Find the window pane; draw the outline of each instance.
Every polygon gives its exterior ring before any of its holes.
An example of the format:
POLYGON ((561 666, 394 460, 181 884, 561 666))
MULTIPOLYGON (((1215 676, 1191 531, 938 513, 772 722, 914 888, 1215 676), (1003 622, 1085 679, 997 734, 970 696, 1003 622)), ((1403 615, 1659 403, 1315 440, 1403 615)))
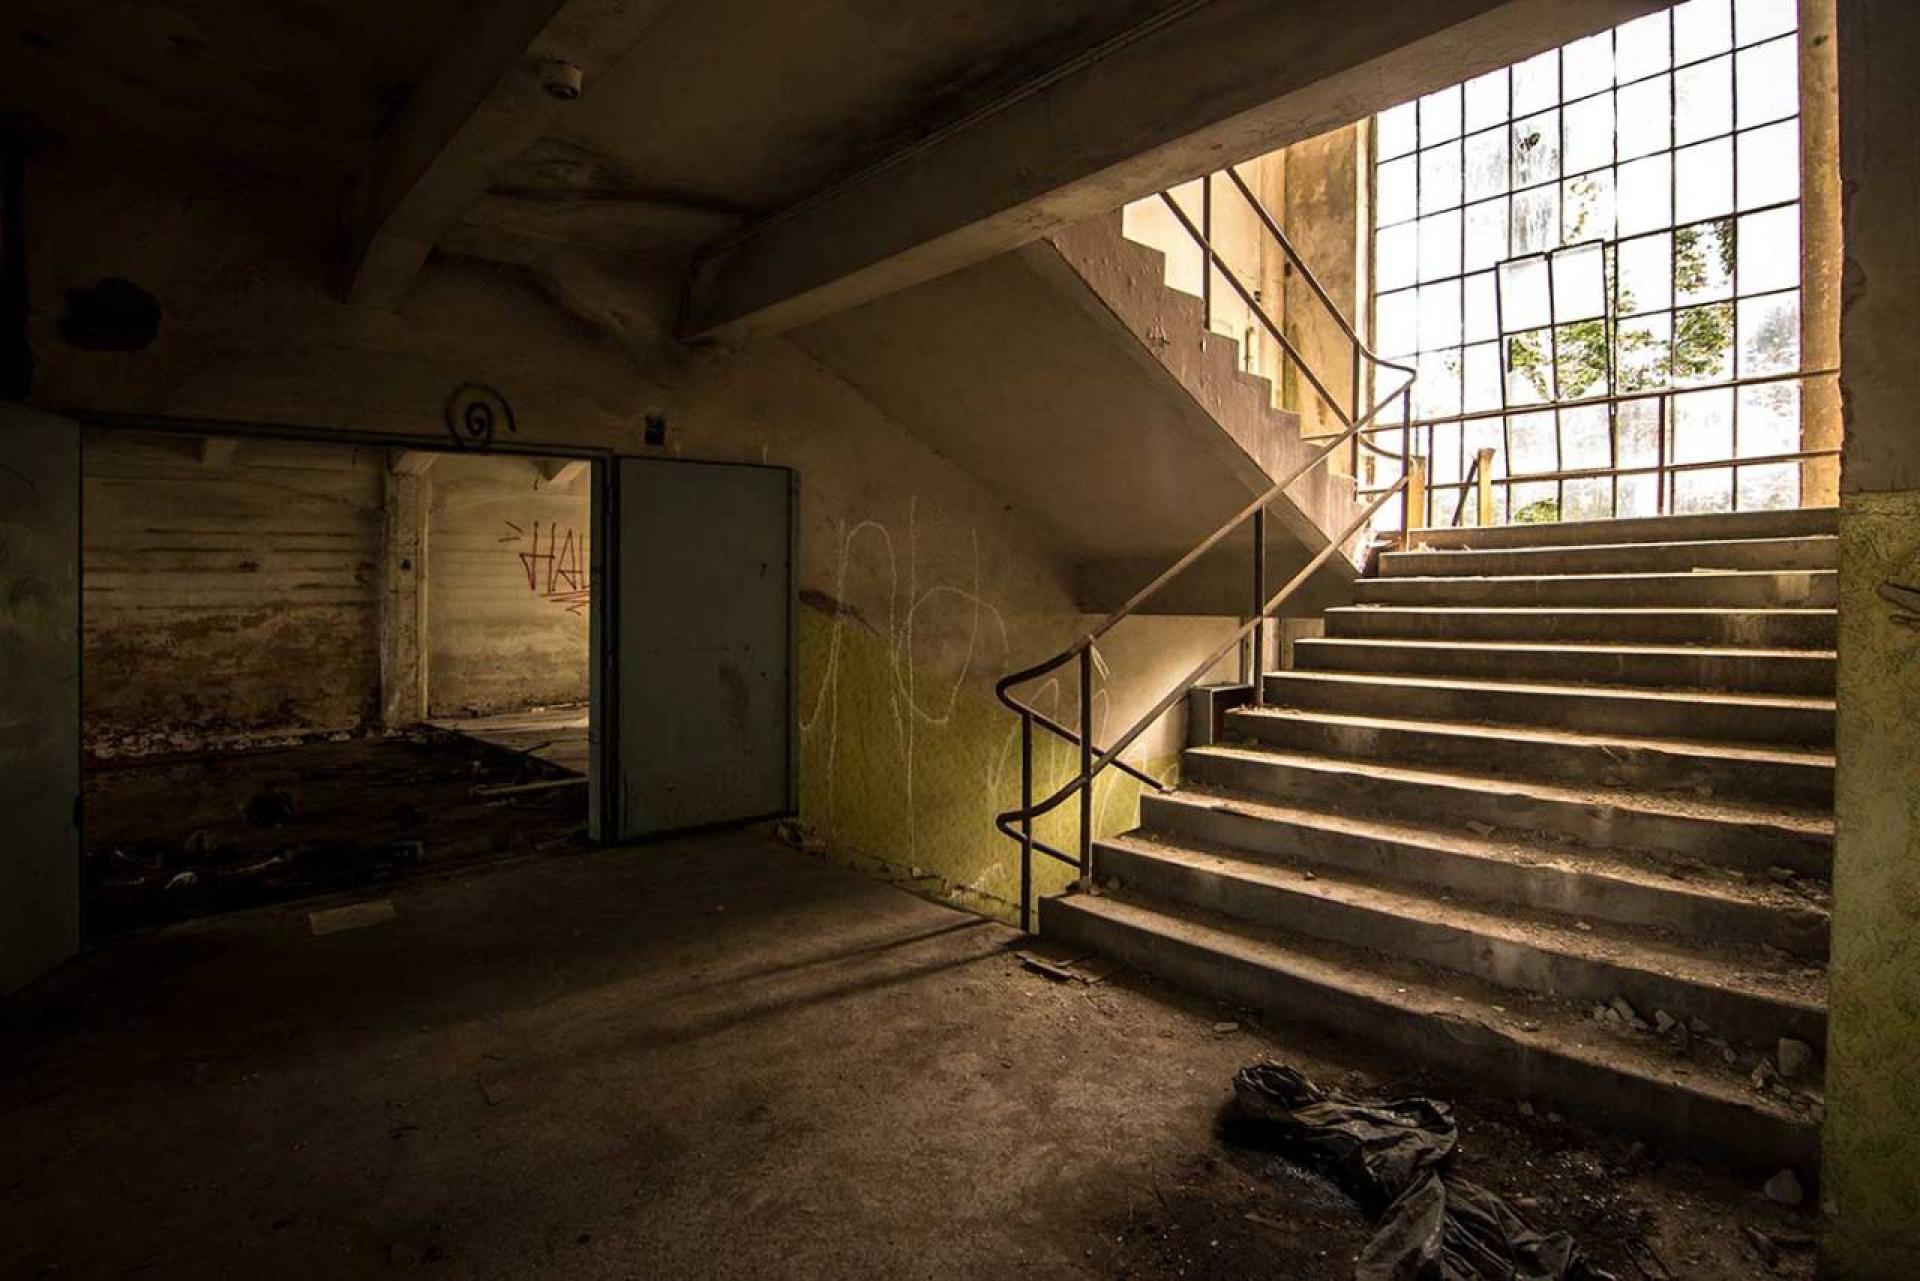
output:
POLYGON ((1508 107, 1508 71, 1504 68, 1467 82, 1464 88, 1464 129, 1477 130, 1504 123, 1509 119, 1508 107))
POLYGON ((1799 469, 1794 463, 1738 468, 1737 482, 1739 494, 1739 510, 1793 510, 1800 506, 1799 469))
POLYGON ((1742 50, 1737 56, 1737 123, 1744 128, 1794 115, 1798 108, 1798 69, 1796 39, 1789 37, 1742 50))
POLYGON ((1497 408, 1502 406, 1500 375, 1499 349, 1497 343, 1483 343, 1464 349, 1464 391, 1462 408, 1468 412, 1497 408))
POLYGON ((1617 314, 1625 315, 1666 309, 1671 303, 1672 270, 1671 235, 1662 233, 1620 242, 1617 251, 1617 314))
POLYGON ((1553 397, 1551 342, 1551 331, 1542 329, 1513 335, 1506 340, 1506 384, 1509 404, 1530 404, 1548 401, 1553 397))
POLYGON ((1731 509, 1731 472, 1729 468, 1700 470, 1678 473, 1673 478, 1673 511, 1678 514, 1690 514, 1727 511, 1731 509))
POLYGON ((1515 115, 1525 115, 1550 106, 1559 100, 1558 74, 1559 70, 1559 50, 1549 50, 1512 67, 1512 110, 1515 115))
POLYGON ((1460 413, 1460 352, 1456 350, 1423 353, 1418 360, 1418 376, 1414 388, 1414 411, 1416 419, 1444 416, 1460 413))
POLYGON ((1560 124, 1558 110, 1552 110, 1517 121, 1512 127, 1513 174, 1515 187, 1524 187, 1558 178, 1560 174, 1560 124))
POLYGON ((1458 274, 1461 270, 1461 215, 1458 209, 1420 219, 1418 225, 1418 259, 1419 277, 1423 282, 1458 274))
POLYGON ((1376 225, 1383 226, 1413 218, 1417 211, 1415 200, 1416 180, 1416 158, 1410 156, 1377 166, 1376 173, 1376 225))
POLYGON ((1653 474, 1639 474, 1619 477, 1617 481, 1617 517, 1622 518, 1650 517, 1658 514, 1657 479, 1653 474))
POLYGON ((1505 126, 1470 136, 1465 143, 1465 196, 1469 201, 1503 193, 1509 189, 1509 133, 1505 126))
POLYGON ((1605 320, 1595 319, 1558 327, 1556 356, 1558 397, 1562 399, 1579 399, 1606 394, 1608 387, 1608 334, 1605 320))
POLYGON ((1553 318, 1558 323, 1604 317, 1606 310, 1606 291, 1603 249, 1597 244, 1558 251, 1552 256, 1553 318))
POLYGON ((1796 207, 1785 207, 1742 216, 1739 220, 1738 245, 1739 292, 1748 294, 1798 286, 1800 277, 1800 210, 1796 207))
POLYGON ((1614 200, 1614 179, 1611 171, 1604 170, 1565 180, 1563 186, 1562 243, 1575 243, 1586 240, 1611 239, 1615 233, 1614 200))
POLYGON ((1700 384, 1724 382, 1732 376, 1733 307, 1731 303, 1723 302, 1679 310, 1674 313, 1673 369, 1675 384, 1700 384))
POLYGON ((1514 523, 1554 523, 1560 518, 1556 484, 1551 483, 1515 484, 1508 491, 1508 503, 1511 513, 1508 519, 1514 523))
POLYGON ((1500 337, 1496 301, 1496 288, 1493 272, 1486 272, 1467 277, 1464 282, 1464 337, 1469 342, 1492 340, 1500 337))
POLYGON ((1678 228, 1674 234, 1674 278, 1676 301, 1683 304, 1727 298, 1731 295, 1734 251, 1731 219, 1678 228))
POLYGON ((1454 141, 1420 152, 1420 175, 1419 208, 1423 214, 1458 206, 1461 202, 1462 179, 1461 170, 1461 143, 1454 141))
POLYGON ((1453 86, 1421 98, 1419 102, 1419 130, 1421 147, 1428 147, 1437 143, 1457 138, 1461 131, 1461 91, 1459 86, 1453 86))
POLYGON ((1402 224, 1397 226, 1380 230, 1376 236, 1376 288, 1384 291, 1402 288, 1415 283, 1417 234, 1414 224, 1402 224))
POLYGON ((1391 357, 1407 355, 1417 349, 1416 307, 1414 290, 1404 290, 1400 292, 1380 295, 1375 302, 1375 321, 1379 346, 1382 354, 1391 357))
POLYGON ((1564 172, 1574 174, 1609 166, 1613 161, 1614 123, 1612 97, 1604 94, 1569 106, 1563 112, 1565 135, 1563 161, 1564 172))
POLYGON ((1646 155, 1669 148, 1672 140, 1672 109, 1670 76, 1661 75, 1618 89, 1618 146, 1620 158, 1624 160, 1646 155))
POLYGON ((1466 211, 1464 265, 1467 271, 1485 270, 1507 256, 1509 237, 1506 199, 1502 198, 1469 207, 1466 211))
POLYGON ((1458 279, 1421 286, 1418 291, 1419 304, 1419 347, 1425 352, 1455 346, 1461 341, 1461 288, 1458 279))
POLYGON ((1732 22, 1728 0, 1691 0, 1674 8, 1674 62, 1679 63, 1692 62, 1727 50, 1732 44, 1732 22))
POLYGON ((1624 393, 1666 387, 1670 382, 1670 353, 1671 313, 1662 312, 1618 322, 1616 346, 1617 390, 1624 393))
POLYGON ((1732 58, 1723 57, 1678 71, 1675 78, 1675 141, 1686 143, 1730 133, 1733 127, 1732 58))
POLYGON ((1667 227, 1671 222, 1671 155, 1664 153, 1619 166, 1616 178, 1616 206, 1619 235, 1626 236, 1667 227))
POLYGON ((1512 472, 1522 474, 1551 471, 1558 469, 1557 437, 1554 412, 1547 411, 1512 415, 1509 419, 1508 439, 1510 443, 1509 466, 1512 472))
POLYGON ((1800 193, 1798 121, 1787 121, 1739 135, 1738 143, 1738 191, 1740 208, 1749 209, 1798 199, 1800 193))
POLYGON ((1728 137, 1681 149, 1675 153, 1675 219, 1679 222, 1690 222, 1730 213, 1734 207, 1733 144, 1728 137))
POLYGON ((1657 12, 1616 28, 1616 81, 1622 85, 1665 69, 1669 66, 1669 18, 1665 12, 1657 12))
POLYGON ((1793 30, 1797 20, 1797 0, 1736 0, 1736 38, 1743 45, 1793 30))
POLYGON ((1603 467, 1612 465, 1608 408, 1604 405, 1595 405, 1560 410, 1560 427, 1562 446, 1562 466, 1569 469, 1603 467))
POLYGON ((1565 521, 1608 519, 1612 516, 1612 486, 1609 478, 1594 477, 1590 478, 1567 479, 1563 487, 1564 503, 1559 518, 1565 521))
POLYGON ((1376 143, 1379 157, 1383 160, 1410 153, 1417 144, 1417 104, 1409 102, 1379 113, 1376 124, 1376 143))
POLYGON ((1794 452, 1801 448, 1800 389, 1792 381, 1738 388, 1738 455, 1744 457, 1770 456, 1794 452))
POLYGON ((1677 394, 1672 400, 1673 426, 1673 462, 1696 462, 1713 461, 1732 457, 1733 396, 1731 390, 1723 388, 1677 394))
POLYGON ((1787 372, 1798 368, 1800 361, 1800 311, 1798 290, 1741 300, 1738 304, 1739 377, 1748 377, 1787 372))
POLYGON ((1543 252, 1559 244, 1560 221, 1558 203, 1559 187, 1555 185, 1521 193, 1513 197, 1511 239, 1512 252, 1516 254, 1543 252))
POLYGON ((1509 261, 1502 264, 1498 272, 1502 323, 1507 333, 1544 327, 1551 322, 1550 278, 1547 261, 1544 257, 1533 256, 1509 261))
POLYGON ((1565 46, 1562 60, 1563 98, 1568 101, 1584 97, 1610 87, 1613 83, 1612 32, 1603 32, 1565 46))
POLYGON ((1657 464, 1659 456, 1658 434, 1660 418, 1658 402, 1652 398, 1618 403, 1615 412, 1615 429, 1618 439, 1619 465, 1625 467, 1657 464))

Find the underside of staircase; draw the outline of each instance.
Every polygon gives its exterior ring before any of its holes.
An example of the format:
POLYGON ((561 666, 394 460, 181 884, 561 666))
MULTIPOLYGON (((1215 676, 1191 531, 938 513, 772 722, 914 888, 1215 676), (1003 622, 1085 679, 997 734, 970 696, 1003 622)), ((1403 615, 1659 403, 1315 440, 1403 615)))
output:
POLYGON ((1836 542, 1832 509, 1422 532, 1357 585, 1357 603, 1325 612, 1325 637, 1296 642, 1294 668, 1264 676, 1264 705, 1229 710, 1223 740, 1186 751, 1180 789, 1143 798, 1140 828, 1095 845, 1093 888, 1042 901, 1041 930, 1198 989, 1395 1054, 1401 1061, 1723 1164, 1815 1168, 1821 1115, 1834 757, 1836 542))

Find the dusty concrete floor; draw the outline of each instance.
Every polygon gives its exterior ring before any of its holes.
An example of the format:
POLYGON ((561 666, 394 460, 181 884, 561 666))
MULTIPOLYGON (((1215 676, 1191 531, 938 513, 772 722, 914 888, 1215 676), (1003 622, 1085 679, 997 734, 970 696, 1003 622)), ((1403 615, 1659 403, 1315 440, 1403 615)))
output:
MULTIPOLYGON (((1265 1054, 1354 1087, 1392 1086, 1394 1071, 1347 1048, 1278 1037, 1245 1014, 1189 1000, 1124 974, 1095 985, 1053 982, 1020 967, 1014 932, 919 900, 748 831, 623 850, 526 859, 392 888, 397 916, 383 925, 315 937, 304 903, 183 925, 97 948, 0 1011, 0 1276, 356 1277, 413 1272, 465 1277, 1345 1277, 1369 1228, 1318 1179, 1219 1142, 1213 1128, 1234 1069, 1265 1054)), ((1460 1102, 1467 1174, 1504 1192, 1528 1196, 1541 1226, 1569 1227, 1620 1276, 1767 1276, 1743 1230, 1806 1234, 1811 1219, 1766 1206, 1751 1183, 1663 1165, 1562 1122, 1521 1118, 1509 1102, 1460 1102)), ((1809 1275, 1807 1251, 1789 1246, 1782 1274, 1809 1275)))

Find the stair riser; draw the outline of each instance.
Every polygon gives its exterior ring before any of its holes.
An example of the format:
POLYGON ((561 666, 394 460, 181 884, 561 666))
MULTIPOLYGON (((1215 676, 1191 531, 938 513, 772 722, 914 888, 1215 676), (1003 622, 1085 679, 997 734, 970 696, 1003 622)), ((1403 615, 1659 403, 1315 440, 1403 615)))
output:
POLYGON ((1380 558, 1382 576, 1474 576, 1688 572, 1698 569, 1789 571, 1833 569, 1837 567, 1837 541, 1831 537, 1781 541, 1744 541, 1666 546, 1642 545, 1495 550, 1436 550, 1387 553, 1380 558))
POLYGON ((1607 653, 1572 650, 1507 651, 1458 645, 1428 649, 1327 643, 1305 638, 1295 643, 1295 665, 1300 669, 1504 680, 1532 680, 1568 683, 1612 683, 1659 688, 1707 689, 1739 692, 1798 694, 1832 697, 1835 685, 1835 659, 1831 656, 1768 656, 1758 655, 1607 653))
POLYGON ((1380 728, 1291 718, 1279 719, 1234 710, 1226 715, 1229 733, 1275 748, 1352 759, 1434 767, 1572 784, 1691 791, 1705 786, 1714 796, 1831 806, 1834 783, 1832 766, 1743 761, 1679 755, 1655 749, 1607 745, 1527 741, 1495 736, 1463 738, 1411 728, 1380 728))
POLYGON ((1567 954, 1441 922, 1409 918, 1268 883, 1229 876, 1184 864, 1147 858, 1103 844, 1095 855, 1096 875, 1117 875, 1132 893, 1219 913, 1266 928, 1416 960, 1513 990, 1591 1002, 1623 996, 1648 1018, 1658 1009, 1680 1018, 1702 1017, 1721 1035, 1753 1046, 1772 1046, 1783 1035, 1824 1045, 1824 1012, 1592 958, 1567 954))
POLYGON ((1288 804, 1462 827, 1471 822, 1558 835, 1590 847, 1661 851, 1692 857, 1711 864, 1763 875, 1773 866, 1787 867, 1802 875, 1825 878, 1831 874, 1831 839, 1764 824, 1741 824, 1674 814, 1653 814, 1601 804, 1585 804, 1497 790, 1497 784, 1481 789, 1302 768, 1283 762, 1191 752, 1184 757, 1183 777, 1187 782, 1245 791, 1288 804))
POLYGON ((1082 947, 1089 947, 1178 984, 1339 1036, 1370 1042, 1388 1052, 1452 1074, 1471 1089, 1547 1103, 1571 1115, 1612 1123, 1685 1154, 1706 1152, 1760 1169, 1811 1168, 1818 1158, 1818 1132, 1776 1116, 1655 1079, 1613 1071, 1536 1042, 1438 1010, 1405 1009, 1151 931, 1125 926, 1080 912, 1072 899, 1045 899, 1041 906, 1042 934, 1082 947))
MULTIPOLYGON (((1337 831, 1150 794, 1142 797, 1142 828, 1170 842, 1222 846, 1388 882, 1435 887, 1476 900, 1554 912, 1581 919, 1667 929, 1686 937, 1768 945, 1811 960, 1826 959, 1829 933, 1827 917, 1818 911, 1779 909, 1688 892, 1680 882, 1668 887, 1535 864, 1528 865, 1461 854, 1445 848, 1337 831)), ((1104 874, 1138 855, 1117 849, 1097 863, 1104 874)), ((1134 882, 1125 872, 1119 872, 1126 885, 1134 882)))
POLYGON ((1484 528, 1416 529, 1413 541, 1438 548, 1449 547, 1493 548, 1776 538, 1834 535, 1837 525, 1837 509, 1829 507, 1780 511, 1708 514, 1535 525, 1512 525, 1484 528))
POLYGON ((1638 735, 1826 748, 1834 743, 1834 714, 1832 709, 1746 705, 1635 697, 1625 694, 1576 694, 1518 689, 1472 690, 1268 676, 1266 698, 1271 706, 1373 716, 1501 723, 1605 735, 1638 735))
POLYGON ((1562 606, 1606 608, 1834 608, 1837 600, 1836 580, 1830 571, 1746 576, 1713 573, 1648 579, 1568 578, 1372 578, 1357 581, 1355 601, 1362 604, 1454 606, 1533 607, 1562 606))
POLYGON ((1756 612, 1729 614, 1647 614, 1621 610, 1588 612, 1553 610, 1538 613, 1462 612, 1409 612, 1346 608, 1324 614, 1328 637, 1456 641, 1462 643, 1486 641, 1649 644, 1806 649, 1834 649, 1838 624, 1833 613, 1775 614, 1756 612))

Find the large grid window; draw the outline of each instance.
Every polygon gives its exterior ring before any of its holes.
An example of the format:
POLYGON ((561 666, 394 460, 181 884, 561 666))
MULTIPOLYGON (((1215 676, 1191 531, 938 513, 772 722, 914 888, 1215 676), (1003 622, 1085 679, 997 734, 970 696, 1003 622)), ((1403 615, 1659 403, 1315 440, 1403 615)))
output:
MULTIPOLYGON (((1800 385, 1796 381, 1721 386, 1800 368, 1800 155, 1796 0, 1693 0, 1381 113, 1375 125, 1375 348, 1417 370, 1414 453, 1428 453, 1438 520, 1479 449, 1494 450, 1494 477, 1775 457, 1800 449, 1800 385), (1667 388, 1672 395, 1611 403, 1609 396, 1667 388)), ((1720 468, 1505 483, 1495 488, 1498 520, 1529 520, 1798 506, 1798 463, 1732 463, 1720 468)), ((1397 432, 1375 439, 1397 453, 1397 432)))

